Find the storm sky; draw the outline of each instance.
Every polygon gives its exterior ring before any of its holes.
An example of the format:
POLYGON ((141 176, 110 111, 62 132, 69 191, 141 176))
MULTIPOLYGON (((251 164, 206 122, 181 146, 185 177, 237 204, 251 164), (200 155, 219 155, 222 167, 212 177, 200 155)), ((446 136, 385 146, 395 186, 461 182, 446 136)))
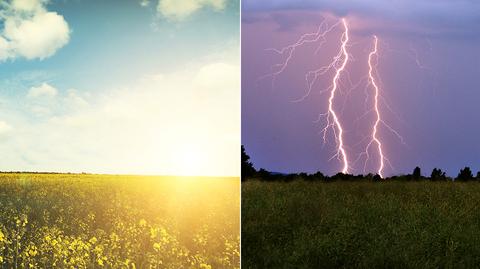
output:
POLYGON ((350 42, 348 48, 352 58, 347 67, 351 84, 344 76, 335 100, 345 132, 345 142, 353 174, 375 172, 378 165, 378 156, 373 148, 369 151, 370 158, 365 167, 365 156, 361 155, 368 141, 375 115, 368 111, 372 104, 371 89, 361 84, 355 89, 348 85, 361 81, 368 73, 368 54, 373 45, 373 34, 379 37, 378 75, 381 97, 380 108, 384 121, 402 136, 403 141, 384 125, 379 128, 379 135, 391 165, 386 166, 384 175, 409 173, 418 165, 427 176, 435 166, 455 177, 461 167, 470 166, 474 172, 480 170, 480 81, 480 54, 478 50, 480 43, 480 3, 476 1, 411 1, 263 1, 245 0, 242 4, 242 142, 256 167, 278 172, 308 172, 321 171, 329 175, 341 171, 342 163, 336 159, 330 160, 336 149, 334 137, 330 131, 324 145, 321 132, 325 122, 319 119, 319 114, 326 112, 328 95, 321 92, 329 87, 333 74, 328 72, 314 85, 312 94, 302 102, 292 102, 304 95, 306 90, 305 73, 328 63, 337 54, 343 29, 340 25, 327 35, 325 44, 318 50, 319 43, 306 45, 296 50, 287 68, 272 81, 272 77, 261 77, 272 72, 272 66, 285 60, 285 55, 280 55, 267 48, 279 49, 297 41, 302 34, 315 31, 324 20, 331 26, 344 17, 348 22, 350 30, 350 42))

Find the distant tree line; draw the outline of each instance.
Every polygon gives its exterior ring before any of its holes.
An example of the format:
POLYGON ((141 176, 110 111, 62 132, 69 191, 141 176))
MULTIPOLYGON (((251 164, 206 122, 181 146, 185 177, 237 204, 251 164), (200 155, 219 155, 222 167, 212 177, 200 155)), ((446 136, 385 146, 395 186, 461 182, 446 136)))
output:
POLYGON ((242 144, 241 151, 241 175, 242 181, 250 179, 256 179, 266 181, 291 181, 299 179, 309 181, 323 181, 327 182, 334 181, 358 181, 362 180, 375 181, 393 180, 406 181, 419 181, 423 180, 434 181, 454 181, 458 182, 475 181, 480 182, 480 171, 474 176, 470 168, 469 167, 465 167, 459 171, 458 175, 454 178, 446 176, 446 173, 440 169, 436 168, 433 169, 429 177, 422 175, 421 167, 415 167, 412 174, 401 175, 382 178, 377 174, 357 175, 338 173, 332 176, 325 175, 320 172, 313 173, 293 173, 287 174, 271 172, 263 168, 256 170, 250 160, 250 156, 246 152, 244 147, 242 144))
POLYGON ((52 174, 57 175, 57 174, 76 175, 80 174, 84 175, 89 174, 89 175, 93 175, 94 174, 83 172, 79 173, 73 172, 51 172, 33 171, 0 171, 0 174, 52 174))

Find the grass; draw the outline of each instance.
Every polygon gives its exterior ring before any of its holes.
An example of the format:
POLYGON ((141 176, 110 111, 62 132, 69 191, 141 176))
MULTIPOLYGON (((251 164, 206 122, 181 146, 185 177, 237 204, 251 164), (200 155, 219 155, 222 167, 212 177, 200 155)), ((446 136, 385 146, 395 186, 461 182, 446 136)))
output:
POLYGON ((236 178, 191 178, 56 174, 13 174, 0 174, 0 268, 204 268, 239 268, 239 226, 240 180, 236 178))
POLYGON ((466 183, 440 182, 335 182, 329 183, 297 181, 288 183, 275 182, 248 181, 242 184, 242 268, 476 268, 480 267, 480 183, 466 183))

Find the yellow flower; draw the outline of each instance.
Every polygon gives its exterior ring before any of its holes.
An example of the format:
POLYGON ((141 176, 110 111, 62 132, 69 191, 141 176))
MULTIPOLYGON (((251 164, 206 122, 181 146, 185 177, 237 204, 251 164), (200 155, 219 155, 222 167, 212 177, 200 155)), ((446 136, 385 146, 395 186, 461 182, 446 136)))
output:
POLYGON ((201 265, 200 263, 200 268, 203 269, 211 269, 211 266, 207 264, 203 263, 201 265))
POLYGON ((32 256, 36 256, 37 252, 36 248, 34 247, 32 247, 28 252, 29 255, 32 256))
POLYGON ((150 231, 150 236, 151 238, 155 238, 156 237, 158 233, 158 229, 154 228, 151 228, 150 231))
POLYGON ((162 246, 158 243, 154 243, 153 246, 154 250, 159 251, 161 247, 162 246))
POLYGON ((142 219, 139 221, 139 225, 143 227, 144 226, 146 226, 146 220, 144 219, 142 219))
POLYGON ((92 237, 89 241, 91 244, 95 244, 97 241, 96 237, 92 237))
POLYGON ((97 258, 97 262, 100 266, 104 266, 104 264, 103 260, 99 258, 98 260, 97 258))

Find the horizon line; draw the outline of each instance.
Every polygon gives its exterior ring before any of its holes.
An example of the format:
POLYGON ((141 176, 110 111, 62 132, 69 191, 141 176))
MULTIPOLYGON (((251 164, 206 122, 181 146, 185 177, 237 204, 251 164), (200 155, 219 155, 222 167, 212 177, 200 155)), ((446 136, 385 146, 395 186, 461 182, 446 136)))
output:
POLYGON ((240 178, 240 175, 235 176, 231 175, 180 175, 158 174, 134 174, 128 173, 124 174, 118 173, 120 174, 110 173, 104 173, 82 172, 65 172, 43 171, 0 171, 0 174, 57 174, 62 175, 60 174, 69 175, 91 175, 114 176, 136 176, 159 177, 185 177, 218 178, 240 178))

